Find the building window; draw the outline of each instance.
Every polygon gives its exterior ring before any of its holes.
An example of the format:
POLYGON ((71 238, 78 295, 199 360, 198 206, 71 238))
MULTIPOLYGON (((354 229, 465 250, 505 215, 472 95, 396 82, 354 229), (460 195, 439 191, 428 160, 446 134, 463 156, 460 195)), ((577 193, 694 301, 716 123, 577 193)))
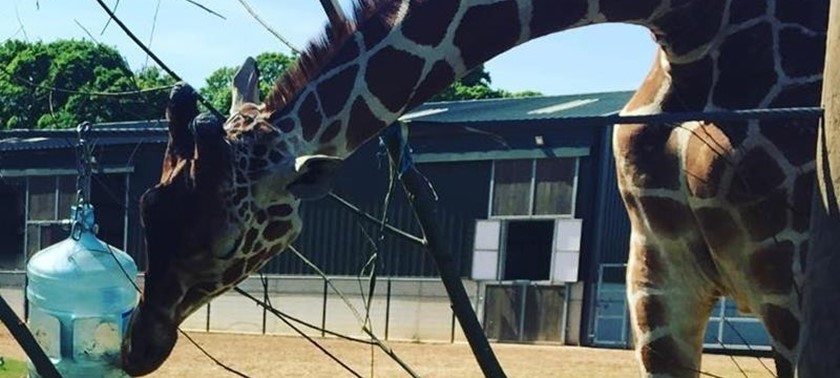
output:
MULTIPOLYGON (((71 208, 76 202, 76 175, 46 175, 42 176, 29 176, 7 177, 0 179, 0 205, 5 210, 0 213, 0 270, 24 270, 26 260, 38 251, 67 238, 70 230, 69 221, 71 208)), ((126 221, 125 217, 124 198, 127 187, 127 174, 96 174, 91 183, 91 198, 98 227, 98 237, 112 245, 124 248, 126 221)))
POLYGON ((577 178, 578 158, 553 158, 551 159, 523 159, 494 161, 493 170, 491 216, 502 217, 521 216, 572 216, 574 211, 574 201, 577 178))

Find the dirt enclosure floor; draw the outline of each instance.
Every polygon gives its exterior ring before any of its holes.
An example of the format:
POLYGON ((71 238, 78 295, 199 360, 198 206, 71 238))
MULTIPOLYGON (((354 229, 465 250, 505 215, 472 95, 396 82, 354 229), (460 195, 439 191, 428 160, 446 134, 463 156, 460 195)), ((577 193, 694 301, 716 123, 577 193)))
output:
MULTIPOLYGON (((289 337, 195 332, 190 334, 198 343, 217 359, 251 377, 350 377, 353 376, 303 338, 289 337)), ((631 351, 556 346, 493 344, 494 349, 508 377, 635 377, 639 374, 631 351)), ((394 351, 419 375, 425 377, 482 377, 481 373, 466 343, 423 344, 403 342, 388 342, 394 351)), ((378 349, 373 354, 369 346, 333 339, 315 339, 363 377, 400 377, 409 376, 378 349)), ((170 359, 152 377, 236 377, 213 363, 182 336, 170 359)), ((703 371, 722 377, 744 377, 728 355, 704 355, 703 371)), ((26 356, 4 327, 0 327, 0 356, 23 360, 26 356)), ((773 376, 753 357, 734 357, 749 378, 773 376)), ((772 359, 764 358, 763 362, 772 369, 772 359)))

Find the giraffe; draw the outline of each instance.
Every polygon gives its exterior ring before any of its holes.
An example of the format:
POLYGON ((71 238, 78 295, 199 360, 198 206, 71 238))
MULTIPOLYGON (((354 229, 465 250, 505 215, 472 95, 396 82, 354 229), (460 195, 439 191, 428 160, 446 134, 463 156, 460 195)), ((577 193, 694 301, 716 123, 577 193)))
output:
MULTIPOLYGON (((165 361, 177 338, 176 326, 195 310, 260 268, 268 259, 285 249, 300 232, 299 201, 323 197, 343 159, 389 124, 483 62, 528 40, 569 29, 613 21, 648 27, 659 47, 651 72, 622 112, 626 114, 818 105, 829 0, 362 0, 356 3, 354 21, 332 23, 260 104, 254 62, 248 59, 234 80, 233 104, 227 121, 198 114, 194 90, 183 84, 173 90, 167 110, 170 137, 159 183, 141 198, 141 215, 146 232, 148 261, 143 298, 133 314, 123 346, 123 368, 131 375, 153 372, 165 361)), ((675 125, 616 125, 612 137, 619 187, 632 224, 627 286, 638 362, 642 376, 693 377, 699 374, 703 333, 714 299, 723 294, 734 297, 742 311, 756 313, 766 326, 776 351, 779 376, 791 376, 796 361, 800 312, 798 306, 814 168, 815 121, 748 121, 719 123, 691 122, 675 125)))

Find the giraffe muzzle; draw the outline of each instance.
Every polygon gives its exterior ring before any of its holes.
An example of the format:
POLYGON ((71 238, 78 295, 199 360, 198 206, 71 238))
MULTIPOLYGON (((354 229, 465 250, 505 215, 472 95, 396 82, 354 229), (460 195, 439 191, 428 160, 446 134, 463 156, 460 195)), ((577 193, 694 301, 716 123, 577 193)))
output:
POLYGON ((141 376, 149 374, 158 369, 165 361, 173 349, 178 336, 178 329, 164 314, 148 310, 142 302, 132 317, 127 333, 122 346, 122 369, 131 376, 141 376))

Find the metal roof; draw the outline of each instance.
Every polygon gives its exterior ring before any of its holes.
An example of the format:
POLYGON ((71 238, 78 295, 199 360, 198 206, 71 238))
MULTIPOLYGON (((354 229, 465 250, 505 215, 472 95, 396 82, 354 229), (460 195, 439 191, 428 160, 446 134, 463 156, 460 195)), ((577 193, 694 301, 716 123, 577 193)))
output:
MULTIPOLYGON (((88 133, 86 138, 91 140, 96 146, 108 146, 142 143, 165 143, 167 139, 167 130, 165 120, 118 122, 94 124, 88 133)), ((74 148, 78 140, 78 135, 75 128, 63 129, 39 130, 17 129, 0 131, 0 152, 7 151, 40 150, 74 148)))
MULTIPOLYGON (((421 123, 444 124, 517 121, 556 120, 585 117, 595 118, 616 113, 628 102, 633 93, 632 91, 612 92, 554 96, 437 102, 425 103, 400 118, 405 121, 421 123)), ((142 143, 165 143, 167 139, 166 120, 119 122, 94 124, 87 137, 99 145, 118 145, 142 143)), ((75 146, 78 137, 75 128, 54 130, 16 130, 0 131, 0 152, 7 151, 38 150, 70 148, 75 146)))
POLYGON ((585 94, 516 98, 442 102, 432 102, 423 104, 401 117, 401 120, 411 122, 436 123, 492 122, 501 121, 519 121, 548 120, 578 117, 596 117, 618 113, 629 100, 633 93, 632 91, 622 91, 585 94))

